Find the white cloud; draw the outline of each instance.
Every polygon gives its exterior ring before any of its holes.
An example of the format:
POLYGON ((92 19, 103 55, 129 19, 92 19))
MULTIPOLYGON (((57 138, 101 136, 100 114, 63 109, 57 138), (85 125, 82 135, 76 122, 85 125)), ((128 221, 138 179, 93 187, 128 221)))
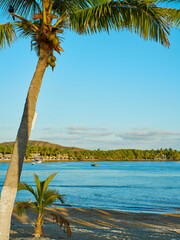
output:
POLYGON ((119 137, 123 140, 133 140, 131 141, 137 140, 135 141, 142 140, 147 141, 162 139, 169 139, 173 138, 180 137, 180 132, 166 131, 162 130, 158 130, 140 129, 133 129, 133 130, 125 132, 122 132, 116 135, 119 137))
POLYGON ((72 126, 68 127, 68 130, 73 131, 95 131, 93 130, 98 131, 105 131, 108 129, 104 128, 96 127, 92 128, 88 127, 83 127, 72 126))
POLYGON ((71 134, 78 135, 88 137, 92 136, 101 137, 109 136, 115 134, 111 131, 109 131, 105 128, 96 128, 98 127, 94 128, 84 127, 70 126, 72 127, 68 127, 68 134, 73 135, 71 134))
POLYGON ((45 127, 40 130, 44 131, 51 131, 56 130, 52 127, 45 127))
POLYGON ((42 140, 51 142, 66 146, 73 146, 81 148, 90 149, 95 149, 99 148, 108 150, 109 149, 131 149, 135 148, 140 149, 148 149, 167 148, 180 149, 180 132, 171 131, 165 130, 157 130, 145 128, 138 129, 134 129, 127 131, 123 131, 118 133, 105 128, 97 127, 91 127, 73 126, 61 128, 54 128, 49 126, 33 133, 30 139, 42 140))

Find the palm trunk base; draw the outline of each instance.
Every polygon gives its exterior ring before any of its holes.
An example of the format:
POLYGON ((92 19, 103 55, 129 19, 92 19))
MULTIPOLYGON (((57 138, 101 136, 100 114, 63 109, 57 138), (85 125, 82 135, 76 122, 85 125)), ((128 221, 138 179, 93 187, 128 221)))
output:
POLYGON ((41 237, 43 233, 42 230, 43 221, 41 217, 41 215, 39 218, 39 215, 36 221, 36 224, 34 236, 37 238, 41 237))

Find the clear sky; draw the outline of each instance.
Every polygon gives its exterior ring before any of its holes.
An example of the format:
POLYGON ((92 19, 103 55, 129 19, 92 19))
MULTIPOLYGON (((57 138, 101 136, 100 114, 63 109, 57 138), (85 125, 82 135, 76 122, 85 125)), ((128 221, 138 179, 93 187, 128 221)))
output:
MULTIPOLYGON (((60 56, 56 55, 57 59, 57 66, 53 73, 50 68, 46 71, 39 96, 36 110, 38 114, 34 130, 32 131, 30 139, 47 141, 67 146, 73 146, 90 149, 109 149, 132 148, 144 149, 171 148, 180 150, 180 51, 180 30, 172 30, 170 38, 170 49, 166 48, 157 43, 143 40, 137 35, 124 31, 117 32, 113 31, 109 34, 105 33, 89 36, 80 36, 71 32, 65 32, 63 45, 64 53, 60 56)), ((31 49, 30 39, 19 39, 9 48, 0 53, 0 65, 1 71, 0 80, 1 84, 0 99, 1 106, 0 129, 0 142, 15 140, 21 117, 29 85, 37 63, 37 57, 31 49)), ((7 22, 2 17, 0 23, 7 22)))

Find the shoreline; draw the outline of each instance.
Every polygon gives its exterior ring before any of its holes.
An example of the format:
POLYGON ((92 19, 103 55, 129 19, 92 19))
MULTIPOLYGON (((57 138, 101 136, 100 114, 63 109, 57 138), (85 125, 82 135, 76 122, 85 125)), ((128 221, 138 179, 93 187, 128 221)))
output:
MULTIPOLYGON (((50 162, 105 162, 103 161, 112 162, 140 162, 144 161, 145 163, 145 161, 150 162, 180 162, 180 159, 176 160, 167 160, 163 159, 163 160, 161 159, 157 160, 159 159, 153 160, 155 159, 139 159, 123 160, 118 159, 108 160, 91 159, 77 160, 61 159, 56 160, 54 159, 52 160, 43 160, 42 164, 43 163, 50 162)), ((10 160, 0 160, 0 163, 6 163, 12 161, 10 160)), ((24 162, 28 162, 31 163, 35 160, 34 159, 32 160, 24 160, 24 162)))
MULTIPOLYGON (((110 240, 114 239, 123 240, 143 240, 141 239, 150 240, 158 239, 167 240, 172 240, 180 239, 180 213, 172 214, 143 213, 122 212, 122 211, 99 209, 60 207, 54 207, 49 210, 59 213, 69 221, 72 233, 72 236, 68 239, 77 240, 81 239, 84 240, 110 240)), ((33 227, 35 216, 32 212, 22 217, 17 216, 14 212, 12 219, 12 222, 10 239, 22 240, 24 239, 29 240, 33 239, 33 227)), ((46 219, 44 222, 43 233, 41 240, 63 239, 67 239, 66 233, 63 232, 57 225, 52 223, 50 219, 46 219)))

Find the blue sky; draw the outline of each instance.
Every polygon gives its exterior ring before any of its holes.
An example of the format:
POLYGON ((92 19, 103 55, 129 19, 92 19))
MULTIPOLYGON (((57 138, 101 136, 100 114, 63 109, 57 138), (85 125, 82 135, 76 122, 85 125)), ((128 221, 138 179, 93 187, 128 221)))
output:
MULTIPOLYGON (((38 114, 34 130, 32 131, 30 139, 47 141, 67 146, 73 146, 91 149, 109 149, 132 148, 144 149, 171 148, 180 150, 180 126, 179 122, 180 116, 180 71, 180 63, 179 59, 180 53, 180 30, 172 30, 170 38, 170 49, 166 48, 157 43, 150 41, 145 41, 138 36, 127 31, 116 32, 112 31, 109 35, 105 33, 89 36, 80 36, 71 32, 64 33, 63 52, 61 56, 56 55, 57 59, 57 66, 53 73, 50 68, 46 71, 39 96, 36 110, 38 114)), ((30 39, 20 39, 9 48, 0 53, 1 78, 1 91, 0 98, 1 106, 0 129, 0 142, 13 141, 16 137, 29 85, 37 63, 37 58, 30 46, 30 39)), ((1 18, 2 23, 8 20, 1 18)))

